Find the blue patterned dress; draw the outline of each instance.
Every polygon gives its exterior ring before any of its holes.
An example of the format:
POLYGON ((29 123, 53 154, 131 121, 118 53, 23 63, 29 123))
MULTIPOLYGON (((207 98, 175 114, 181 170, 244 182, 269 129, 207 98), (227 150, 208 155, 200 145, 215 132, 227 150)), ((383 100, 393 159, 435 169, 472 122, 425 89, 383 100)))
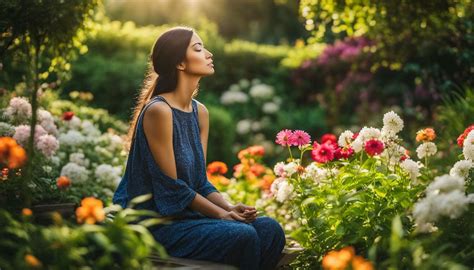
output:
POLYGON ((177 172, 177 179, 172 178, 163 173, 154 160, 146 139, 142 124, 144 112, 152 104, 156 102, 167 102, 162 96, 155 96, 148 103, 142 111, 138 119, 136 132, 130 150, 125 173, 113 197, 113 202, 125 207, 131 199, 137 196, 149 193, 153 193, 153 199, 138 205, 137 208, 152 210, 157 212, 162 216, 175 218, 171 224, 161 224, 150 229, 156 240, 163 245, 171 256, 191 259, 212 261, 236 266, 242 269, 273 269, 276 265, 285 244, 285 237, 281 226, 274 220, 268 217, 259 217, 253 222, 249 224, 237 221, 222 220, 210 218, 188 207, 197 193, 205 197, 213 192, 218 192, 216 188, 207 180, 204 155, 200 137, 197 102, 193 98, 192 102, 193 112, 186 112, 170 106, 172 110, 173 120, 173 143, 177 172))

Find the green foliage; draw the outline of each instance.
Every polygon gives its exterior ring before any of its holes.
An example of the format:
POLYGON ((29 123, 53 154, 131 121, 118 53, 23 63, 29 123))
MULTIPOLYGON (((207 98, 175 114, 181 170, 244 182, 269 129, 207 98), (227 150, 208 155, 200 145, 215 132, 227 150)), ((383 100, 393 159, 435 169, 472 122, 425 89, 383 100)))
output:
POLYGON ((208 143, 207 159, 208 163, 219 160, 227 164, 233 164, 237 159, 229 154, 229 149, 231 149, 236 135, 235 130, 235 125, 233 119, 231 115, 228 111, 221 107, 211 105, 207 107, 210 117, 210 127, 208 143))
POLYGON ((40 226, 31 222, 32 218, 27 216, 15 217, 0 208, 0 236, 2 240, 0 244, 0 268, 5 269, 24 269, 30 267, 25 259, 25 255, 33 255, 38 260, 42 267, 49 269, 82 269, 86 268, 103 269, 151 269, 152 265, 148 258, 152 252, 156 252, 163 257, 167 256, 166 252, 160 244, 156 242, 146 227, 152 224, 158 224, 163 221, 155 218, 137 223, 140 217, 151 215, 142 211, 129 208, 122 210, 117 204, 105 211, 115 213, 113 219, 109 218, 101 225, 87 225, 79 226, 62 220, 58 214, 53 214, 55 224, 50 226, 40 226))

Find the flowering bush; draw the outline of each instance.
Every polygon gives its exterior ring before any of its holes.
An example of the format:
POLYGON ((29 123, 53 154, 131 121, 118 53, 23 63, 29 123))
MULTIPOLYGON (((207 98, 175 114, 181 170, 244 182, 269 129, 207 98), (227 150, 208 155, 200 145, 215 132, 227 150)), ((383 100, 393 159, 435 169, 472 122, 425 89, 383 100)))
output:
MULTIPOLYGON (((78 202, 83 196, 95 196, 105 200, 110 198, 122 175, 122 166, 125 161, 124 139, 112 130, 102 133, 96 124, 88 120, 83 120, 76 116, 74 112, 67 111, 54 115, 41 107, 38 111, 38 123, 35 128, 34 145, 34 150, 37 154, 32 162, 33 166, 33 176, 28 187, 34 203, 41 202, 63 202, 67 201, 78 202)), ((4 121, 0 127, 1 132, 5 142, 9 141, 22 146, 14 147, 8 152, 3 153, 10 155, 9 163, 24 161, 27 156, 17 150, 26 146, 30 133, 30 126, 26 125, 31 115, 31 106, 26 98, 20 97, 13 97, 7 102, 8 106, 1 111, 1 117, 4 121)), ((8 167, 2 167, 2 200, 17 200, 18 194, 23 176, 20 170, 14 173, 8 171, 8 167)), ((10 142, 5 145, 12 145, 10 142)))

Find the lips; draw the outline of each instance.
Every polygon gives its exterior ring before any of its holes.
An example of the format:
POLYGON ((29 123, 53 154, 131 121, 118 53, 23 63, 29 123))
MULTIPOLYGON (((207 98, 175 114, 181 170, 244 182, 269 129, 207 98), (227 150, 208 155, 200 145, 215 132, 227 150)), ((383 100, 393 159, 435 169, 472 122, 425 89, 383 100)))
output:
POLYGON ((213 62, 212 62, 207 65, 213 67, 214 67, 214 66, 213 62))

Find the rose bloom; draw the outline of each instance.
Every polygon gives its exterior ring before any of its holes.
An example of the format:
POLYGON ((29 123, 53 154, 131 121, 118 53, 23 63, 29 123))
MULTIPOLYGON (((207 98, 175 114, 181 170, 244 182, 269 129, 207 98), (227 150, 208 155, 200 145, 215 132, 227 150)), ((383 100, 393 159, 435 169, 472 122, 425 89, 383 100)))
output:
POLYGON ((77 222, 80 223, 94 224, 97 222, 103 221, 105 218, 105 213, 103 209, 103 205, 102 201, 93 197, 86 197, 81 202, 81 206, 76 209, 76 214, 77 222))
POLYGON ((416 135, 416 141, 419 142, 423 141, 424 142, 428 141, 432 141, 436 138, 436 134, 433 128, 426 128, 425 129, 419 130, 416 135))

